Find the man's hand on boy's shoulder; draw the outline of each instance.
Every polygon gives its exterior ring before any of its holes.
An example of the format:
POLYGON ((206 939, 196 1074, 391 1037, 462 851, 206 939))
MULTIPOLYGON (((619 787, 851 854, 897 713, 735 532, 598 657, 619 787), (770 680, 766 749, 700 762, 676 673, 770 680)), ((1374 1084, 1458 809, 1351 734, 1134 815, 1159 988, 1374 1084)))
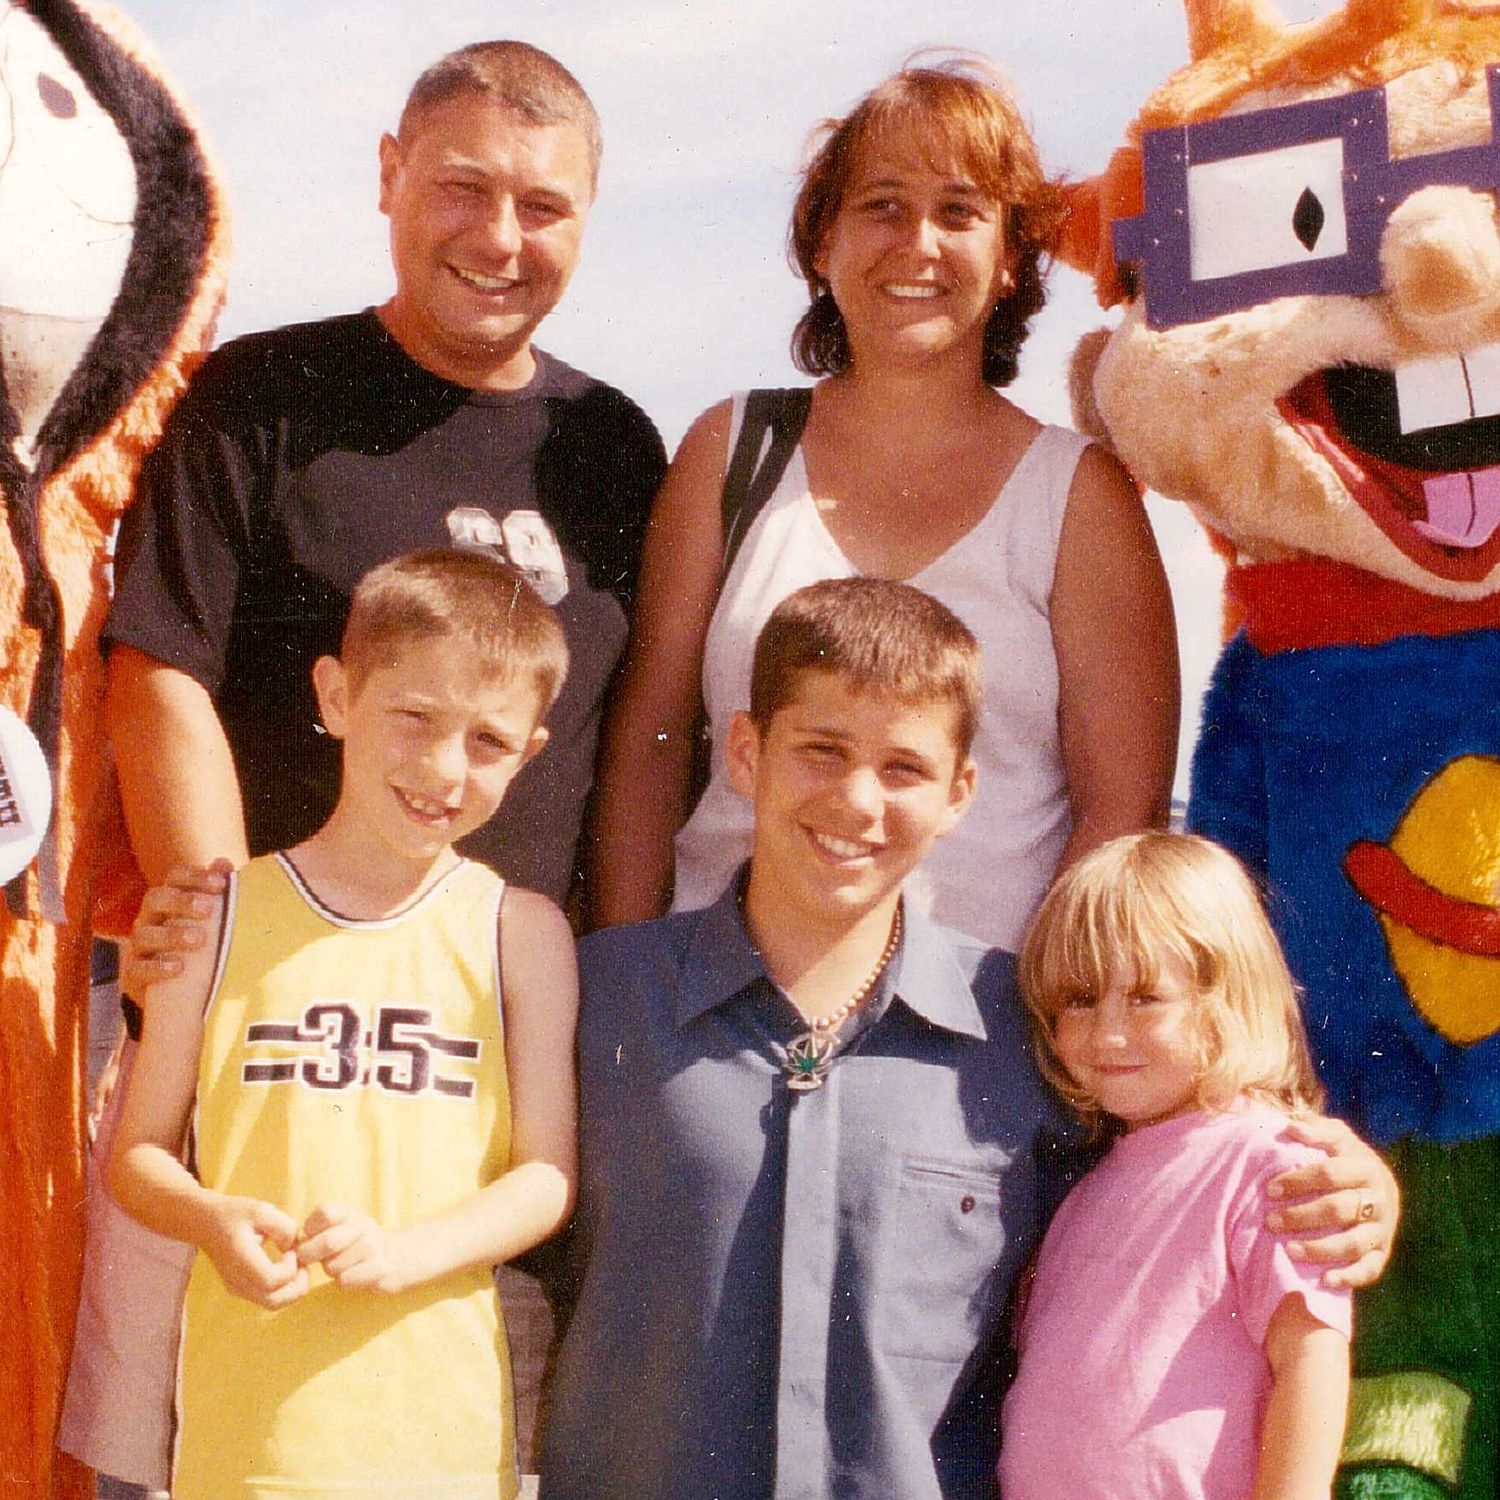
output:
POLYGON ((402 1231, 385 1228, 364 1210, 329 1201, 316 1207, 305 1221, 297 1241, 296 1256, 303 1268, 317 1263, 344 1289, 365 1289, 390 1294, 407 1290, 421 1279, 402 1231))
POLYGON ((174 978, 183 971, 182 954, 199 948, 209 941, 209 923, 227 887, 233 865, 225 858, 205 867, 180 866, 170 871, 161 885, 153 886, 145 896, 130 935, 121 952, 120 986, 123 993, 139 1000, 150 985, 174 978))
POLYGON ((253 1198, 224 1196, 211 1209, 212 1230, 202 1244, 230 1293, 269 1309, 280 1308, 303 1297, 309 1289, 308 1273, 296 1254, 297 1226, 292 1218, 276 1206, 253 1198))

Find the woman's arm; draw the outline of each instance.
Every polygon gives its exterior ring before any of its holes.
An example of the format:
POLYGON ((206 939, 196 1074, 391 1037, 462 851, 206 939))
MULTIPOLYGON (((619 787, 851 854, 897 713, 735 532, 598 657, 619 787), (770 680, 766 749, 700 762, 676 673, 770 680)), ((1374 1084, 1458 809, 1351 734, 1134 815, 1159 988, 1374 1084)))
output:
POLYGON ((624 674, 602 737, 588 881, 591 926, 600 927, 661 915, 669 903, 673 874, 672 840, 685 817, 702 703, 701 679, 704 644, 721 582, 722 526, 720 512, 732 408, 726 401, 705 412, 688 431, 669 469, 648 526, 639 587, 624 674))
POLYGON ((511 1165, 501 1177, 441 1215, 400 1228, 383 1227, 361 1208, 333 1203, 319 1205, 304 1224, 298 1255, 304 1267, 318 1261, 341 1285, 395 1293, 468 1266, 492 1266, 527 1250, 556 1231, 571 1213, 576 1179, 576 1093, 574 1054, 578 999, 574 939, 564 916, 552 902, 534 892, 512 889, 505 896, 500 931, 505 1048, 511 1110, 511 1165))
POLYGON ((1099 448, 1089 447, 1077 467, 1062 528, 1051 599, 1051 626, 1059 673, 1059 732, 1074 827, 1062 860, 1064 866, 1112 836, 1167 824, 1175 765, 1180 706, 1180 682, 1174 618, 1165 574, 1142 501, 1118 461, 1099 448))
MULTIPOLYGON (((202 1039, 202 1020, 217 960, 211 942, 183 954, 180 975, 151 987, 146 998, 147 1017, 108 1166, 109 1190, 127 1211, 157 1233, 198 1246, 211 1257, 230 1292, 268 1307, 282 1306, 307 1292, 307 1277, 292 1251, 298 1226, 280 1207, 254 1199, 233 1197, 204 1188, 182 1164, 181 1153, 196 1090, 202 1039)), ((224 918, 225 897, 219 896, 209 917, 210 930, 218 931, 224 918)))
POLYGON ((1260 1454, 1251 1500, 1328 1500, 1342 1444, 1349 1392, 1349 1346, 1346 1336, 1314 1318, 1301 1296, 1294 1293, 1284 1297, 1270 1320, 1264 1346, 1273 1379, 1260 1434, 1260 1454))

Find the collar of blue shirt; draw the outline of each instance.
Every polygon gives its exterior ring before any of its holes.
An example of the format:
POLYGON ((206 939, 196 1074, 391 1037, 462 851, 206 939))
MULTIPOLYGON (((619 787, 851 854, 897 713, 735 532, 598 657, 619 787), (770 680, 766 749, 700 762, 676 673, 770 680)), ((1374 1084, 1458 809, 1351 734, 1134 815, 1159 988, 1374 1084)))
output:
MULTIPOLYGON (((973 942, 945 932, 907 902, 904 909, 905 925, 900 948, 893 961, 895 999, 936 1027, 983 1041, 989 1037, 966 974, 952 946, 952 941, 973 942)), ((740 879, 739 873, 716 902, 701 912, 688 942, 677 996, 676 1021, 680 1029, 758 980, 770 978, 745 929, 738 898, 740 879)))

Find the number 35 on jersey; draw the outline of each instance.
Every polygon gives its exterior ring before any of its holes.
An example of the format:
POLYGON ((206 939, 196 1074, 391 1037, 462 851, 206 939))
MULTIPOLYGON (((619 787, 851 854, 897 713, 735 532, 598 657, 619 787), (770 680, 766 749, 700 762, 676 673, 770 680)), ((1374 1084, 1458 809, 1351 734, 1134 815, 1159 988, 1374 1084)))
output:
POLYGON ((478 1063, 482 1047, 479 1039, 444 1035, 434 1029, 431 1010, 402 1006, 379 1006, 372 1017, 362 1017, 355 1005, 342 1001, 310 1004, 299 1022, 254 1022, 246 1027, 245 1045, 255 1057, 242 1066, 244 1084, 289 1085, 327 1091, 374 1087, 393 1094, 413 1096, 429 1091, 458 1099, 472 1099, 476 1082, 461 1065, 478 1063))

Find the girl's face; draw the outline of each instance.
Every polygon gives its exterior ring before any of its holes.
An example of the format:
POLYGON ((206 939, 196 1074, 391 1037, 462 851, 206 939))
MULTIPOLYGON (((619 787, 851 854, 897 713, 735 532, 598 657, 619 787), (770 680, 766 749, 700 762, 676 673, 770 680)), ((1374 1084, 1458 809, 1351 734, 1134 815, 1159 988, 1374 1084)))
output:
POLYGON ((853 358, 921 359, 957 350, 981 363, 985 324, 997 300, 1009 286, 1003 211, 957 164, 938 171, 915 151, 870 147, 863 150, 838 211, 815 260, 815 268, 827 282, 847 326, 853 358))
POLYGON ((1113 965, 1103 995, 1080 995, 1058 1012, 1053 1028, 1053 1049, 1069 1075, 1105 1112, 1125 1122, 1128 1131, 1196 1108, 1195 1086, 1201 1069, 1196 1018, 1197 992, 1183 963, 1173 955, 1162 955, 1156 982, 1148 987, 1140 984, 1134 964, 1113 965))

